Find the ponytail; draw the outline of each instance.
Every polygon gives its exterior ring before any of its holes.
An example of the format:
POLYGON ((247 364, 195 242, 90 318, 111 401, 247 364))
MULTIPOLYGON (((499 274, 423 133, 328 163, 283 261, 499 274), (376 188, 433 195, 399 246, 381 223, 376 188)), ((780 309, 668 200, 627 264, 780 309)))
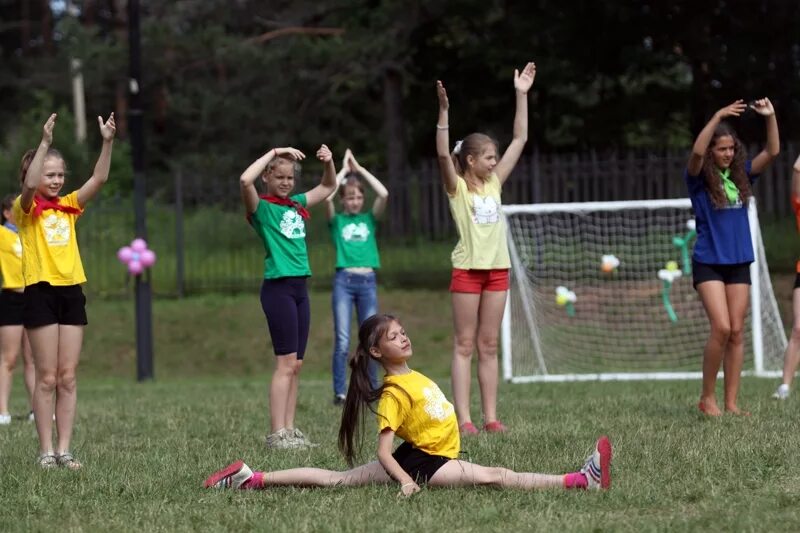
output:
POLYGON ((375 411, 372 406, 382 395, 385 386, 373 389, 369 375, 369 367, 370 361, 373 357, 369 350, 376 347, 385 335, 390 324, 396 320, 392 315, 373 315, 364 321, 359 330, 359 343, 349 362, 351 373, 349 386, 344 405, 338 439, 338 447, 348 464, 352 467, 355 459, 363 446, 363 429, 368 409, 374 415, 375 411))

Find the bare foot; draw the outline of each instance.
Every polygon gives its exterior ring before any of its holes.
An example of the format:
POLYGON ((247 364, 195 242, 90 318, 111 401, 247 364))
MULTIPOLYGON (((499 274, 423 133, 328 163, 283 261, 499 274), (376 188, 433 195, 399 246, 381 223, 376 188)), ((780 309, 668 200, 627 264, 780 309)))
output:
POLYGON ((721 411, 717 405, 715 399, 701 399, 698 404, 698 408, 704 415, 716 417, 723 415, 721 411))

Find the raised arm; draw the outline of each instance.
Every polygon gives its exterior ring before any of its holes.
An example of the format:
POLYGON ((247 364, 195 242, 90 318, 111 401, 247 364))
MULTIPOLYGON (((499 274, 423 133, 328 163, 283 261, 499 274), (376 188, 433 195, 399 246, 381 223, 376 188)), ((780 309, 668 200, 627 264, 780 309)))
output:
POLYGON ((401 485, 399 496, 407 497, 415 493, 420 491, 420 488, 405 470, 401 467, 392 454, 392 448, 395 432, 387 428, 380 432, 378 439, 378 449, 377 454, 378 460, 388 474, 401 485))
POLYGON ((450 195, 454 194, 456 190, 458 177, 450 154, 449 143, 449 103, 446 91, 441 81, 437 80, 436 85, 439 107, 438 119, 436 127, 436 145, 437 155, 441 178, 446 191, 450 195))
POLYGON ((516 96, 516 108, 513 129, 513 137, 511 142, 500 160, 494 169, 502 185, 508 178, 520 157, 528 138, 528 93, 534 81, 536 73, 536 65, 532 62, 528 62, 521 73, 515 69, 514 74, 514 84, 516 96))
POLYGON ((316 154, 318 159, 324 163, 324 169, 322 179, 319 185, 306 192, 306 204, 309 208, 321 202, 333 193, 336 187, 336 172, 331 151, 324 143, 318 150, 316 154))
POLYGON ((259 198, 255 183, 262 174, 267 165, 278 155, 287 155, 298 161, 304 159, 305 155, 300 151, 291 147, 273 148, 251 164, 240 176, 240 191, 243 203, 248 214, 253 214, 258 206, 259 198))
POLYGON ((702 169, 706 151, 716 128, 722 119, 732 116, 739 117, 746 109, 746 105, 741 99, 717 111, 697 136, 687 163, 688 174, 692 176, 698 176, 702 169))
POLYGON ((336 174, 335 185, 333 192, 329 196, 325 198, 327 215, 329 221, 336 215, 334 201, 337 192, 342 183, 347 172, 346 164, 343 165, 339 172, 336 174))
POLYGON ((78 204, 83 207, 97 195, 108 179, 109 175, 113 142, 116 130, 114 115, 112 111, 107 121, 103 121, 102 117, 98 116, 98 123, 103 141, 100 155, 97 161, 92 175, 80 188, 77 193, 78 204))
POLYGON ((754 110, 765 118, 766 124, 766 132, 767 140, 765 148, 751 161, 751 174, 761 174, 772 161, 779 154, 780 150, 779 132, 775 112, 773 106, 768 98, 763 98, 755 101, 751 106, 754 110))
POLYGON ((29 166, 22 186, 21 197, 21 206, 24 212, 28 212, 32 204, 37 189, 41 181, 43 169, 43 163, 47 153, 52 143, 54 126, 57 116, 54 112, 47 120, 43 127, 43 133, 42 138, 34 156, 29 166))
POLYGON ((348 149, 345 156, 348 161, 350 167, 364 178, 373 190, 376 195, 372 208, 372 213, 375 218, 380 218, 384 212, 387 204, 389 193, 385 186, 371 173, 357 162, 351 151, 348 149))

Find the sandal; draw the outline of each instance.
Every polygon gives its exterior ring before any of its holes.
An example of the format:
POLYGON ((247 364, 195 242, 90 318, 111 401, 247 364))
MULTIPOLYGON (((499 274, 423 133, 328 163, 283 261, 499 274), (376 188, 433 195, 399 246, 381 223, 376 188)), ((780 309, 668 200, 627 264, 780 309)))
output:
POLYGON ((37 462, 41 468, 46 469, 54 467, 58 465, 57 458, 55 454, 51 452, 47 452, 39 455, 37 462))
POLYGON ((58 466, 65 467, 74 470, 80 469, 82 466, 82 464, 74 458, 74 456, 69 452, 64 452, 56 457, 56 459, 58 466))

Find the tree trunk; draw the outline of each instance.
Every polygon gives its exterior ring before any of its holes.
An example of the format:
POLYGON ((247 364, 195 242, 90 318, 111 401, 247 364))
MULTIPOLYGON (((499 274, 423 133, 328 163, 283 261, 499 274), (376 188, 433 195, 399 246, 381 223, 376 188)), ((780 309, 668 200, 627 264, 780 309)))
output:
POLYGON ((393 235, 398 235, 407 232, 411 217, 406 176, 407 164, 405 134, 405 124, 402 106, 402 74, 398 69, 390 66, 385 69, 383 79, 383 89, 384 117, 389 189, 393 198, 389 201, 391 223, 386 226, 393 235))

